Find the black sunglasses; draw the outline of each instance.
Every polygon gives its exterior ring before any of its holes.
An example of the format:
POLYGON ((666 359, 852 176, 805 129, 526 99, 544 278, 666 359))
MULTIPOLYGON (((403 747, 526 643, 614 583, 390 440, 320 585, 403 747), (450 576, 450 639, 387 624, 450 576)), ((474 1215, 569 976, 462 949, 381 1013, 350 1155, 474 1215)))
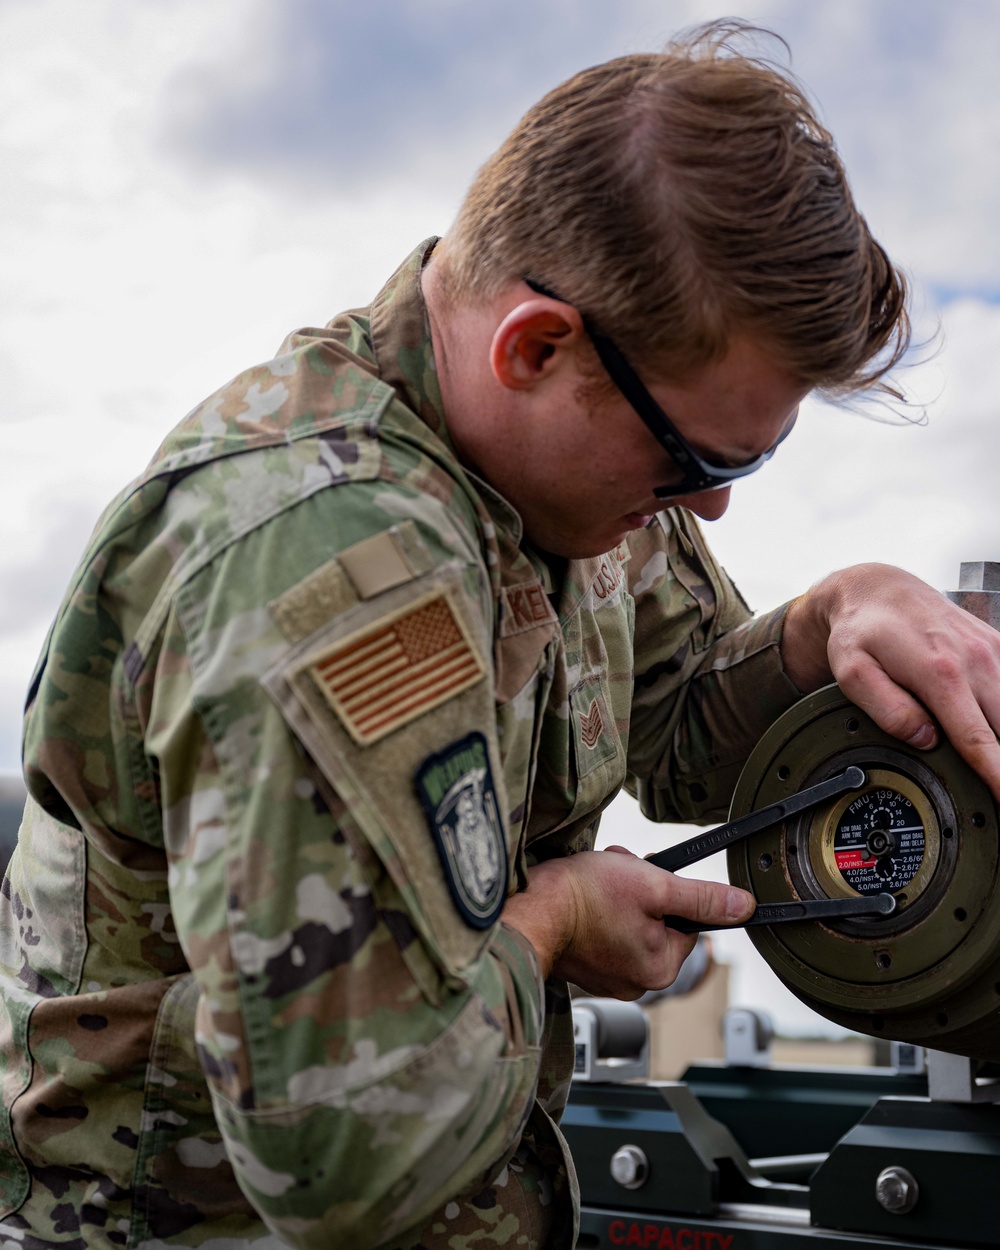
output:
MULTIPOLYGON (((778 446, 790 433, 797 417, 797 411, 771 447, 747 463, 730 466, 715 465, 700 456, 677 429, 644 385, 636 372, 613 341, 595 328, 587 316, 578 309, 585 330, 602 364, 616 387, 641 418, 661 446, 669 453, 681 472, 682 478, 678 483, 655 488, 653 494, 660 500, 725 487, 736 479, 752 474, 771 458, 778 446)), ((535 293, 566 303, 570 303, 542 284, 526 278, 525 282, 535 293)))

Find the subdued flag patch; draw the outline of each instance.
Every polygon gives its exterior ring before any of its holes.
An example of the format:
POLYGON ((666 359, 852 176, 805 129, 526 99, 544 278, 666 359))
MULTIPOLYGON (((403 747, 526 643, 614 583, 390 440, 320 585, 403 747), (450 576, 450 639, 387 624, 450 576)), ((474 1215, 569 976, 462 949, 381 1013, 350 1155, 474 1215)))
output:
POLYGON ((320 690, 356 743, 369 745, 482 680, 485 669, 473 643, 446 592, 438 590, 334 644, 311 662, 308 669, 320 690))
POLYGON ((473 732, 424 759, 413 781, 436 843, 451 895, 461 916, 474 928, 487 928, 497 920, 506 897, 508 874, 505 836, 484 734, 473 732))

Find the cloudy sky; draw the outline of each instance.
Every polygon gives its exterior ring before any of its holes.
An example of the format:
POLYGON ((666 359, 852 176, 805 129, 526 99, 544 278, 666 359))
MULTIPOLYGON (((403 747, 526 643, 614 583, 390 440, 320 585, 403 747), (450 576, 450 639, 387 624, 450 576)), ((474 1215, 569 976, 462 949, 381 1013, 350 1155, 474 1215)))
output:
MULTIPOLYGON (((690 23, 735 12, 779 32, 841 146, 860 202, 880 240, 912 276, 920 337, 932 347, 899 378, 928 413, 926 425, 894 425, 809 403, 795 433, 763 473, 737 486, 729 514, 709 530, 717 550, 755 608, 772 607, 831 569, 863 559, 898 562, 943 589, 956 587, 959 561, 1000 557, 994 461, 1000 446, 1000 95, 994 50, 1000 45, 1000 6, 993 0, 761 0, 732 6, 699 0, 202 0, 0 0, 0 770, 17 768, 20 707, 36 654, 67 579, 101 508, 146 462, 168 427, 236 371, 271 354, 290 327, 324 322, 339 309, 366 302, 418 239, 445 231, 471 175, 529 103, 574 70, 622 52, 653 49, 690 23)), ((612 832, 648 848, 631 809, 614 812, 612 832)))

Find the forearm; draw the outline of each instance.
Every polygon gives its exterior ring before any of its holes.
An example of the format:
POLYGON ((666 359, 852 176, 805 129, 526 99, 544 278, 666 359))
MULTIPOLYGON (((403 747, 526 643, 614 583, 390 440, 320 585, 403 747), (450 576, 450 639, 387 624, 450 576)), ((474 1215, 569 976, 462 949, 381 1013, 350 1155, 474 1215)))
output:
POLYGON ((560 861, 549 861, 531 870, 527 889, 508 897, 502 915, 503 923, 523 936, 534 950, 543 981, 548 979, 572 938, 574 926, 574 901, 571 878, 560 861))
POLYGON ((694 519, 682 509, 674 509, 629 541, 632 557, 629 567, 636 608, 634 637, 635 675, 630 731, 627 784, 650 819, 696 821, 723 818, 742 765, 764 730, 802 694, 785 672, 780 649, 785 609, 754 618, 724 570, 716 563, 694 519))
MULTIPOLYGON (((264 1222, 285 1241, 301 1247, 348 1244, 362 1250, 390 1243, 423 1225, 447 1203, 469 1199, 495 1178, 520 1140, 521 1127, 533 1104, 543 1026, 542 983, 533 948, 524 938, 501 925, 460 982, 432 967, 420 940, 407 928, 402 907, 384 894, 384 879, 371 892, 349 859, 331 875, 340 881, 346 927, 332 937, 316 933, 302 952, 315 961, 326 941, 328 966, 314 976, 300 976, 282 951, 259 972, 239 969, 241 1011, 225 1020, 226 1032, 201 1029, 201 1058, 209 1077, 218 1124, 241 1186, 264 1222), (233 1099, 211 1075, 232 1062, 237 1038, 249 1072, 258 1076, 254 1102, 233 1099), (427 970, 418 983, 412 973, 418 961, 427 970), (433 1002, 421 991, 437 984, 433 1002)), ((195 969, 208 988, 213 988, 213 970, 210 965, 195 969)), ((202 1020, 216 1022, 205 998, 219 999, 215 991, 203 998, 202 1020)))
POLYGON ((649 685, 637 680, 629 756, 629 789, 637 796, 645 816, 658 821, 703 821, 726 818, 732 792, 747 757, 770 724, 802 696, 802 690, 785 669, 781 648, 786 609, 780 608, 719 636, 692 661, 682 683, 668 675, 649 685))
MULTIPOLYGON (((459 980, 434 967, 385 879, 366 883, 354 858, 346 855, 330 874, 340 885, 341 911, 336 934, 298 930, 293 939, 308 962, 299 973, 293 949, 282 939, 256 942, 261 959, 232 970, 241 990, 224 1001, 211 959, 194 969, 203 987, 199 1012, 199 1059, 208 1077, 219 1130, 242 1189, 266 1225, 288 1243, 306 1249, 334 1244, 373 1250, 418 1232, 448 1203, 464 1203, 493 1181, 520 1140, 521 1128, 533 1105, 543 1027, 542 984, 533 949, 523 937, 500 925, 480 956, 459 980), (244 1088, 241 1073, 257 1078, 244 1088), (426 971, 414 980, 418 962, 426 971)), ((246 936, 229 944, 242 949, 244 962, 253 948, 246 936)))
POLYGON ((290 1244, 299 1246, 348 1245, 362 1250, 393 1243, 408 1231, 418 1231, 440 1207, 477 1193, 496 1177, 519 1140, 521 1125, 532 1104, 538 1068, 537 1049, 508 1054, 503 1029, 492 1023, 483 999, 473 993, 451 1024, 428 1045, 406 1044, 404 1030, 396 1045, 356 1047, 347 1063, 310 1070, 315 1088, 278 1106, 248 1110, 215 1098, 216 1115, 242 1187, 268 1226, 290 1244))

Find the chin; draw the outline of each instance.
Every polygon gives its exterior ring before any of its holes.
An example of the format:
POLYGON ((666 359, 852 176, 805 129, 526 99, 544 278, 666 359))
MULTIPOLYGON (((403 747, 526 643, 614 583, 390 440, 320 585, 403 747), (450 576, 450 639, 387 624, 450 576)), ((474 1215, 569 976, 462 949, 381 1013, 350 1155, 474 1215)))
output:
POLYGON ((561 535, 549 535, 548 540, 529 537, 535 546, 550 554, 567 559, 582 559, 593 558, 604 555, 624 541, 632 530, 623 526, 614 531, 609 531, 605 536, 561 535))

